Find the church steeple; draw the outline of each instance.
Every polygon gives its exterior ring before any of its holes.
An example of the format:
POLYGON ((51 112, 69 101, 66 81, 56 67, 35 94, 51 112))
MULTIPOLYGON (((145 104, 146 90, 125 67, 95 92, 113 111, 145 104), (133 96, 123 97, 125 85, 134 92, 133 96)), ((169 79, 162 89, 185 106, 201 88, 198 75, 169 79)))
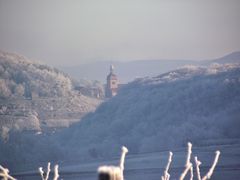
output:
POLYGON ((117 94, 118 86, 118 79, 116 75, 114 73, 114 67, 112 64, 110 67, 110 72, 107 77, 106 93, 105 94, 107 98, 109 98, 115 96, 117 94))

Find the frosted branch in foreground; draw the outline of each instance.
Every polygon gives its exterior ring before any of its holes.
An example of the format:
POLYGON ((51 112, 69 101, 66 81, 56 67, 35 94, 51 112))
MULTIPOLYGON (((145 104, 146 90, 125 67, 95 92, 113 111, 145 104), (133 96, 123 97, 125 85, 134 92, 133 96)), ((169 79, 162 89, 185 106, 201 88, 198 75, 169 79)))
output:
POLYGON ((54 176, 53 180, 57 180, 59 178, 58 167, 60 166, 56 165, 55 164, 54 171, 54 176))
MULTIPOLYGON (((41 176, 41 179, 44 180, 48 180, 49 178, 50 173, 51 169, 51 167, 50 169, 51 164, 49 161, 48 163, 46 175, 44 178, 44 172, 42 167, 39 167, 39 172, 41 176)), ((54 175, 53 180, 57 180, 59 177, 58 169, 58 165, 55 165, 54 170, 54 175)))
POLYGON ((42 167, 39 167, 39 172, 41 176, 42 180, 48 180, 49 179, 49 175, 51 170, 50 168, 51 164, 49 161, 48 163, 46 175, 46 177, 44 177, 44 172, 42 167))
POLYGON ((42 180, 45 180, 44 176, 44 172, 42 167, 39 167, 39 172, 42 180))
POLYGON ((46 180, 50 177, 49 176, 51 169, 50 168, 51 164, 52 163, 48 162, 47 171, 45 180, 46 178, 46 180))
POLYGON ((183 180, 187 174, 190 169, 191 171, 192 165, 191 161, 190 163, 192 151, 192 145, 189 141, 188 146, 188 151, 186 160, 185 169, 181 175, 179 179, 179 180, 183 180))
POLYGON ((9 175, 9 170, 8 169, 3 167, 0 165, 0 170, 1 170, 0 174, 0 178, 1 176, 3 180, 8 180, 8 179, 12 180, 16 180, 16 179, 9 175))
POLYGON ((190 171, 190 180, 193 180, 193 175, 194 177, 193 172, 193 166, 191 166, 190 171))
POLYGON ((197 175, 197 179, 200 180, 201 180, 201 178, 200 167, 201 163, 198 159, 196 155, 195 157, 196 171, 197 175))
POLYGON ((170 178, 170 174, 168 173, 170 166, 170 165, 172 161, 172 158, 173 154, 170 150, 169 154, 168 163, 167 163, 164 173, 164 177, 163 175, 161 179, 164 180, 169 180, 170 178))
POLYGON ((215 153, 216 153, 214 161, 211 168, 210 168, 208 172, 202 179, 203 180, 205 180, 210 179, 217 164, 219 159, 220 153, 220 151, 216 151, 215 153))
POLYGON ((187 165, 190 164, 191 157, 192 151, 192 145, 189 141, 188 143, 188 151, 186 163, 185 167, 189 166, 187 165))
POLYGON ((128 152, 128 150, 124 145, 122 148, 122 152, 120 161, 120 165, 119 166, 122 171, 124 171, 124 167, 125 157, 128 152))

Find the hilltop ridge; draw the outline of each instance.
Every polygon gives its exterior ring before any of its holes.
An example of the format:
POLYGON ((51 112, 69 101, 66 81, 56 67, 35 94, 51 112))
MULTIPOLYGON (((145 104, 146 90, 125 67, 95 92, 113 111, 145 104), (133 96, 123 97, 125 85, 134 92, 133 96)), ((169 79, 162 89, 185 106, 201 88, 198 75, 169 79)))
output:
POLYGON ((240 63, 240 51, 234 52, 219 58, 204 60, 194 60, 188 59, 190 60, 180 59, 157 59, 153 60, 149 59, 141 60, 123 61, 105 61, 93 62, 71 67, 72 66, 59 67, 64 71, 69 73, 73 77, 77 78, 79 77, 83 77, 90 80, 98 80, 105 83, 106 81, 106 73, 107 75, 109 65, 113 63, 116 67, 116 73, 120 78, 120 82, 123 83, 131 82, 137 78, 142 78, 146 76, 156 76, 160 74, 169 72, 186 65, 209 65, 213 63, 225 64, 228 63, 240 63))

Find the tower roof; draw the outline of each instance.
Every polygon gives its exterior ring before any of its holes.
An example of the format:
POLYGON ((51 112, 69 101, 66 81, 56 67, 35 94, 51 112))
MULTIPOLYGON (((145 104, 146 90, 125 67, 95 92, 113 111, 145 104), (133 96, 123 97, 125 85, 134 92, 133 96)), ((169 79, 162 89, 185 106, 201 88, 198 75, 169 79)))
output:
POLYGON ((114 74, 114 66, 112 63, 110 66, 110 73, 108 74, 107 79, 116 80, 117 80, 117 76, 118 75, 114 74))
POLYGON ((113 73, 114 69, 114 67, 112 63, 110 66, 110 73, 113 73))

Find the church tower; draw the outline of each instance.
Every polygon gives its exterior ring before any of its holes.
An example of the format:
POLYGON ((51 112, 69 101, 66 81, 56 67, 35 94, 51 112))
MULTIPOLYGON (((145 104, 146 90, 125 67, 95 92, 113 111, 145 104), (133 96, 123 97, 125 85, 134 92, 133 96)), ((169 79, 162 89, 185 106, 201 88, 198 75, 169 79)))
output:
POLYGON ((107 98, 110 98, 116 95, 117 94, 118 86, 118 79, 116 75, 114 73, 114 67, 112 64, 110 67, 110 72, 107 77, 106 93, 105 94, 107 98))

